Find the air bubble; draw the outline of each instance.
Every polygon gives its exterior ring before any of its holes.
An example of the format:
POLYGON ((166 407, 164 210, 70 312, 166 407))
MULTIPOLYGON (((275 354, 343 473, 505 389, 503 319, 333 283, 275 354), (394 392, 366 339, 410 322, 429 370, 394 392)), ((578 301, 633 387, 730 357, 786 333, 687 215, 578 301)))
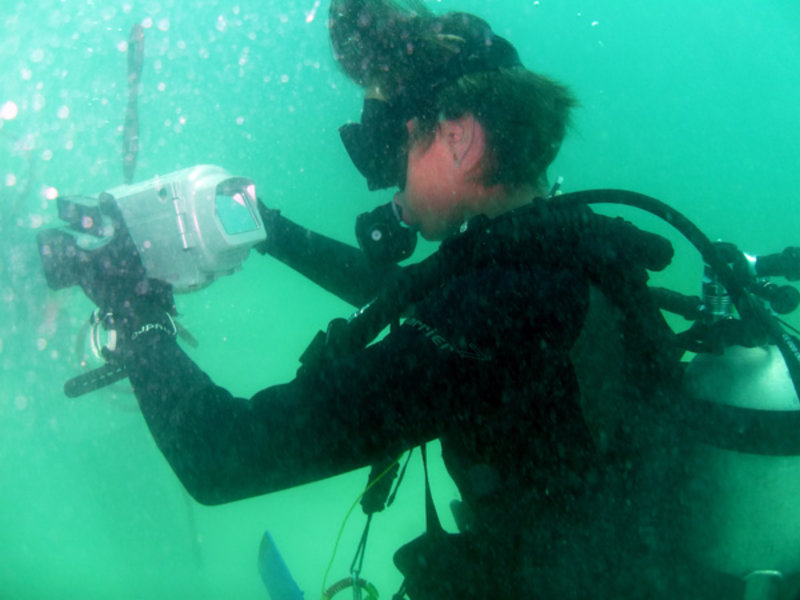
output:
POLYGON ((42 227, 44 223, 44 219, 42 215, 38 214, 31 214, 29 217, 29 227, 32 229, 38 229, 42 227))
POLYGON ((18 108, 16 104, 12 101, 8 101, 0 107, 0 118, 7 120, 13 120, 18 114, 18 108))

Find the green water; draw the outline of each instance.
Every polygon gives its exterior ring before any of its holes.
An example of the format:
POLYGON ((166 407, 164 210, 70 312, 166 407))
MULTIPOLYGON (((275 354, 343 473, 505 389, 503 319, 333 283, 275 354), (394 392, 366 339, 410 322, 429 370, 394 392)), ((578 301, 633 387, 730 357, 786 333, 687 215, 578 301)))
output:
MULTIPOLYGON (((369 195, 338 141, 337 126, 360 115, 360 92, 332 65, 326 33, 327 2, 280 2, 17 0, 0 6, 0 107, 0 322, 0 599, 71 598, 267 598, 255 565, 262 530, 270 529, 307 598, 317 596, 339 524, 366 478, 363 472, 217 508, 200 507, 186 495, 153 444, 126 383, 72 401, 62 396, 62 382, 79 370, 80 329, 92 307, 80 292, 47 290, 33 240, 37 230, 55 223, 54 193, 95 193, 122 183, 121 128, 127 96, 125 42, 133 22, 146 23, 146 53, 140 104, 141 147, 137 180, 200 163, 213 163, 255 180, 264 201, 307 226, 351 242, 354 215, 388 199, 388 193, 369 195)), ((526 66, 570 84, 581 101, 573 130, 550 174, 564 176, 566 190, 616 186, 651 194, 685 212, 712 237, 733 241, 752 253, 771 252, 800 243, 798 145, 800 123, 800 7, 785 1, 710 0, 691 3, 622 0, 448 0, 428 3, 437 11, 460 9, 481 14, 516 45, 526 66)), ((240 273, 178 300, 181 319, 201 343, 191 354, 217 382, 242 396, 292 377, 299 355, 318 328, 350 310, 269 258, 253 255, 240 273)), ((364 573, 388 598, 400 582, 391 565, 392 550, 423 529, 420 466, 414 461, 396 506, 375 521, 364 573)), ((677 240, 676 267, 663 280, 685 292, 698 292, 700 263, 689 248, 677 240)), ((347 530, 330 579, 345 577, 363 520, 357 515, 347 530)), ((442 507, 455 493, 439 467, 433 483, 442 507)))

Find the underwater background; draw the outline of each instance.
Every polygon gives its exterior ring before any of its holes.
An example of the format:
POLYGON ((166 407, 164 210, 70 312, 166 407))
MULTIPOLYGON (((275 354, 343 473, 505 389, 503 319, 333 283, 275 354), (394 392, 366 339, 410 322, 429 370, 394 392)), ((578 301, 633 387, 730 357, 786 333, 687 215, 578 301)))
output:
MULTIPOLYGON (((154 445, 126 381, 74 400, 64 397, 62 383, 79 372, 86 348, 82 327, 93 307, 78 289, 51 291, 46 287, 35 243, 36 232, 57 224, 55 199, 58 194, 94 194, 122 183, 121 132, 127 98, 127 39, 134 22, 145 28, 144 72, 139 100, 140 146, 136 182, 199 163, 216 164, 255 181, 262 200, 305 226, 352 243, 354 216, 390 199, 390 192, 370 194, 339 142, 337 127, 360 117, 361 93, 332 63, 326 29, 327 1, 189 1, 13 0, 0 6, 0 386, 0 599, 77 598, 268 598, 256 565, 261 535, 269 529, 306 598, 318 595, 342 519, 366 481, 366 471, 219 507, 202 507, 188 497, 154 445)), ((751 253, 772 253, 800 243, 798 144, 800 128, 800 4, 786 1, 708 0, 686 3, 663 0, 447 0, 425 3, 435 11, 462 10, 481 15, 516 46, 526 66, 570 85, 580 101, 573 129, 550 173, 564 178, 564 191, 604 187, 632 189, 659 198, 683 212, 711 237, 724 239, 751 253)), ((181 322, 200 342, 189 354, 218 382, 241 397, 293 377, 298 357, 319 328, 352 310, 272 259, 253 253, 239 273, 177 299, 181 322)), ((388 598, 401 582, 390 561, 393 550, 424 530, 421 465, 415 456, 395 505, 374 519, 363 574, 388 598)), ((699 293, 702 266, 694 250, 652 217, 625 211, 639 225, 669 234, 677 249, 674 265, 655 281, 687 293, 699 293)), ((365 518, 357 511, 347 526, 327 584, 346 576, 365 518)), ((431 481, 442 515, 456 491, 439 464, 431 481)))

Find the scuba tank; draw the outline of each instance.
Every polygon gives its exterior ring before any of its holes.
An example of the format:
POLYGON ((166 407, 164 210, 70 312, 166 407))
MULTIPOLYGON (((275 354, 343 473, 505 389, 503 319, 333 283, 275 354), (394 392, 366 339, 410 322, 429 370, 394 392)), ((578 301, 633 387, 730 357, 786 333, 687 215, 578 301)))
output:
MULTIPOLYGON (((737 318, 726 289, 707 265, 703 288, 703 308, 698 327, 702 349, 688 364, 683 383, 689 418, 683 484, 680 490, 683 509, 682 537, 686 553, 702 567, 744 580, 745 600, 776 599, 784 575, 800 573, 800 507, 795 500, 800 494, 800 444, 797 433, 800 422, 800 400, 784 354, 764 326, 776 319, 748 325, 737 318)), ((794 288, 763 283, 758 277, 772 259, 757 260, 740 253, 730 244, 716 244, 740 281, 769 300, 773 312, 789 312, 797 307, 798 296, 794 288)), ((795 280, 797 249, 784 251, 785 267, 780 274, 795 280)), ((794 343, 788 349, 796 351, 794 343)))
POLYGON ((688 402, 714 403, 719 411, 730 407, 730 418, 703 424, 705 432, 689 446, 686 469, 687 477, 684 499, 688 510, 686 543, 688 552, 703 565, 730 575, 741 576, 767 568, 784 573, 800 573, 800 505, 796 501, 800 493, 800 452, 787 447, 780 434, 762 425, 748 426, 747 421, 759 418, 761 412, 795 421, 800 417, 800 405, 783 358, 775 345, 751 347, 733 345, 724 349, 721 355, 697 355, 688 366, 684 382, 688 402), (719 431, 722 425, 729 431, 719 431), (759 440, 747 439, 754 435, 759 440))

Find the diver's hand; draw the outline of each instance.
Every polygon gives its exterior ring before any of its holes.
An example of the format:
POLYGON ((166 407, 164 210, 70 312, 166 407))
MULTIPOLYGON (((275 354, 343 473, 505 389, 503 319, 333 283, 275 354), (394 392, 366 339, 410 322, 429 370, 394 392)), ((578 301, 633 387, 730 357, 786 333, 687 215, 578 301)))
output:
POLYGON ((166 282, 148 277, 137 248, 126 231, 117 230, 111 241, 80 258, 77 270, 77 281, 85 293, 100 310, 100 317, 107 323, 110 314, 114 316, 115 328, 119 333, 126 334, 139 324, 157 316, 164 317, 165 313, 175 314, 175 309, 171 285, 166 282))
POLYGON ((114 275, 82 283, 82 288, 88 297, 103 311, 116 312, 127 312, 139 308, 144 304, 152 304, 168 311, 175 307, 170 284, 159 280, 147 278, 137 279, 114 275))
POLYGON ((85 293, 98 307, 105 326, 116 331, 121 341, 132 340, 136 332, 149 325, 162 324, 165 330, 169 329, 174 335, 174 325, 169 316, 176 314, 171 285, 161 280, 146 278, 139 279, 117 275, 113 275, 101 279, 89 277, 82 287, 85 293))

